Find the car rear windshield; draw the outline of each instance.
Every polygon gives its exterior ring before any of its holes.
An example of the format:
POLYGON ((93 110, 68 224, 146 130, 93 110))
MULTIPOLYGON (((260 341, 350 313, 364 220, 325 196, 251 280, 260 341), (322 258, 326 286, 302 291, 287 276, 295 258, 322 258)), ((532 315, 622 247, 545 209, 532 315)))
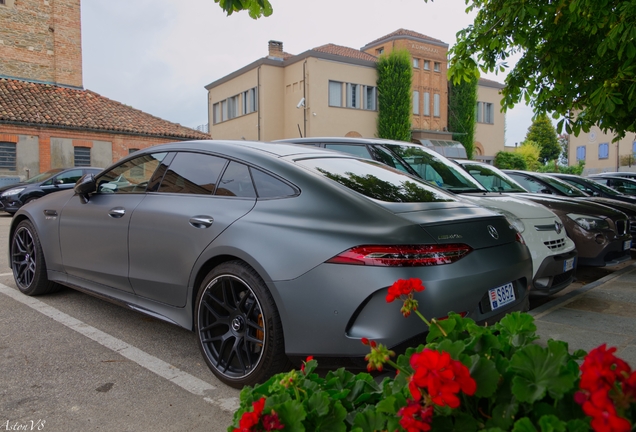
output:
POLYGON ((441 202, 458 201, 455 197, 419 179, 373 161, 345 158, 313 158, 297 160, 299 164, 317 172, 328 178, 370 198, 386 202, 441 202))

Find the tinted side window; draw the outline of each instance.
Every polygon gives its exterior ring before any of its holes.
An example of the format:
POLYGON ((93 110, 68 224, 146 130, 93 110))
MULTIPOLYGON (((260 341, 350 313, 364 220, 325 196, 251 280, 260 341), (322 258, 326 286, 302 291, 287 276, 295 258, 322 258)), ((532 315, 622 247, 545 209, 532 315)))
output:
POLYGON ((166 154, 165 152, 145 155, 132 159, 117 166, 97 178, 98 193, 145 193, 148 182, 166 154))
POLYGON ((245 197, 255 198, 256 194, 253 183, 250 175, 249 168, 245 165, 232 161, 228 166, 225 171, 217 189, 215 195, 245 197))
POLYGON ((258 170, 250 168, 259 199, 260 198, 274 198, 287 197, 296 195, 296 190, 282 181, 270 175, 258 170))
POLYGON ((213 193, 220 175, 227 161, 226 159, 204 154, 183 152, 177 154, 166 173, 160 186, 158 192, 168 193, 199 194, 209 195, 213 193))
POLYGON ((75 184, 79 179, 82 175, 83 171, 80 169, 76 170, 73 170, 59 175, 55 178, 54 182, 64 184, 75 184))
POLYGON ((510 173, 510 176, 530 192, 535 193, 540 193, 542 189, 546 189, 546 187, 540 183, 534 180, 528 178, 524 176, 515 175, 510 173))

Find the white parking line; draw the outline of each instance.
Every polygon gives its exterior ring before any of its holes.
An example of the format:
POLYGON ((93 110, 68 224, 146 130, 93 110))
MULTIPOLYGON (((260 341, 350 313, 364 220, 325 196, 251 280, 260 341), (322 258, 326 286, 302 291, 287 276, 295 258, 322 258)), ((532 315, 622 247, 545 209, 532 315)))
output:
POLYGON ((207 392, 217 389, 216 387, 202 380, 179 369, 170 364, 100 330, 78 320, 35 298, 24 295, 17 290, 0 283, 0 292, 75 331, 93 340, 103 346, 115 352, 136 363, 142 367, 166 379, 187 391, 197 396, 203 396, 205 401, 216 406, 225 411, 234 412, 239 408, 239 398, 211 398, 207 392))

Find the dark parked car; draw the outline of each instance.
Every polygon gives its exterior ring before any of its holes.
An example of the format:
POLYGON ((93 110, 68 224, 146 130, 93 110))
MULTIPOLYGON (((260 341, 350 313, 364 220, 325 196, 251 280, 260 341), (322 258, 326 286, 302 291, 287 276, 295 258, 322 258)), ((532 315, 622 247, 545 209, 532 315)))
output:
POLYGON ((87 174, 71 190, 47 196, 17 211, 10 228, 10 261, 17 287, 27 295, 44 294, 58 289, 60 283, 195 331, 205 361, 219 380, 236 387, 258 383, 289 367, 289 358, 320 357, 361 358, 368 352, 360 338, 367 337, 397 349, 422 340, 428 329, 422 322, 402 318, 399 304, 386 304, 387 289, 398 279, 420 278, 427 289, 417 294, 420 311, 429 318, 444 318, 451 310, 483 323, 493 323, 512 310, 527 310, 533 263, 527 248, 505 217, 469 203, 427 183, 378 163, 312 147, 239 141, 195 141, 161 145, 139 151, 97 175, 87 174))
POLYGON ((49 170, 23 182, 16 183, 6 186, 0 188, 0 210, 13 214, 23 205, 51 193, 73 188, 76 182, 86 173, 98 174, 103 168, 83 167, 75 167, 73 168, 61 168, 49 170))
MULTIPOLYGON (((607 266, 619 264, 631 258, 631 246, 630 221, 625 213, 604 205, 584 199, 570 198, 553 194, 541 193, 530 193, 521 185, 530 184, 535 191, 543 184, 559 184, 559 188, 575 188, 552 177, 537 173, 515 172, 511 176, 509 170, 499 170, 493 166, 474 161, 456 161, 480 182, 490 190, 497 190, 502 193, 526 196, 533 201, 546 206, 558 215, 571 239, 575 242, 578 253, 579 265, 596 266, 607 266), (516 178, 520 178, 525 183, 517 183, 516 178), (538 182, 545 178, 545 183, 538 182)), ((572 191, 572 196, 582 192, 572 191)))
POLYGON ((513 170, 503 170, 506 172, 526 189, 532 192, 572 198, 577 201, 585 201, 592 202, 613 208, 626 214, 630 222, 630 233, 633 237, 636 236, 636 198, 614 191, 615 195, 610 199, 612 189, 602 184, 595 181, 572 175, 563 174, 526 172, 513 170), (598 192, 594 193, 590 188, 594 188, 598 192), (584 182, 586 190, 581 186, 584 182))
POLYGON ((510 222, 521 234, 530 250, 533 260, 533 287, 530 294, 546 295, 555 293, 565 288, 573 281, 576 267, 576 246, 567 236, 555 214, 544 207, 528 200, 490 193, 474 179, 449 159, 435 151, 418 144, 384 139, 329 137, 312 137, 281 140, 287 142, 322 147, 378 161, 417 177, 428 181, 473 203, 490 209, 506 216, 510 222))
POLYGON ((623 171, 625 172, 607 172, 596 174, 593 175, 600 176, 623 177, 627 178, 636 179, 636 172, 629 172, 623 171))
POLYGON ((616 190, 621 193, 629 195, 634 196, 636 195, 636 179, 628 177, 611 176, 606 174, 596 174, 588 176, 591 179, 616 190))

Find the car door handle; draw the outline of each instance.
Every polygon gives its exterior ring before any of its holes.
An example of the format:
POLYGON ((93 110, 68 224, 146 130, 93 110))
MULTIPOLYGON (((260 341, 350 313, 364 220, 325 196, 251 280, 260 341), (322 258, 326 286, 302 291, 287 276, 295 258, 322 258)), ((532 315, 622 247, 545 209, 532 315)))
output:
POLYGON ((108 214, 111 218, 120 218, 124 216, 126 211, 125 210, 124 208, 118 207, 110 210, 108 214))
POLYGON ((202 229, 210 227, 213 224, 214 220, 212 217, 206 216, 194 216, 196 217, 192 217, 189 221, 190 225, 196 228, 200 228, 202 229))

